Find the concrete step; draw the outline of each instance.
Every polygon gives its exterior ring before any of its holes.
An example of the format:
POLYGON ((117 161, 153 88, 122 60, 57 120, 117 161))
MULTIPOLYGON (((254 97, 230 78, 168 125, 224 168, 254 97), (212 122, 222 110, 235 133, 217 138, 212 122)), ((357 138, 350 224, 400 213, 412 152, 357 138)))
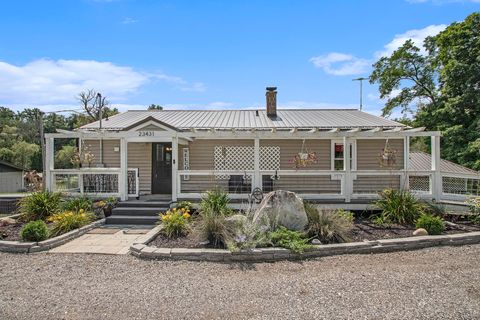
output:
POLYGON ((112 215, 112 216, 107 217, 105 223, 108 225, 154 225, 158 223, 158 216, 138 216, 134 215, 132 216, 124 215, 120 216, 116 215, 112 215))
POLYGON ((165 207, 169 208, 171 203, 171 201, 126 201, 122 202, 119 202, 116 207, 119 208, 130 208, 134 207, 134 208, 138 207, 149 208, 156 208, 161 207, 161 208, 165 207))
POLYGON ((158 216, 159 212, 164 212, 168 210, 168 208, 166 207, 147 208, 143 207, 117 207, 112 210, 112 215, 126 216, 158 216))

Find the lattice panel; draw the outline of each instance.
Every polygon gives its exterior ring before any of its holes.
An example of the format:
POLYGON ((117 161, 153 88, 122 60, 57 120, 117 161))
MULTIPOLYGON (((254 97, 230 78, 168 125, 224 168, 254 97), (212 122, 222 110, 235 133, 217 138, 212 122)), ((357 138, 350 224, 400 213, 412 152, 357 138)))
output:
POLYGON ((426 192, 426 193, 430 192, 430 177, 428 176, 409 176, 409 187, 411 191, 420 192, 426 192))
POLYGON ((474 196, 480 195, 480 180, 476 179, 463 178, 451 177, 443 177, 442 181, 443 183, 443 193, 462 195, 476 195, 474 196))
POLYGON ((261 146, 260 149, 260 170, 280 170, 280 147, 278 146, 261 146))
MULTIPOLYGON (((254 146, 215 146, 214 151, 214 170, 218 171, 225 170, 243 171, 250 170, 254 170, 254 146)), ((260 170, 280 170, 280 146, 262 146, 260 149, 260 170)), ((229 179, 230 175, 216 175, 216 179, 229 179)))

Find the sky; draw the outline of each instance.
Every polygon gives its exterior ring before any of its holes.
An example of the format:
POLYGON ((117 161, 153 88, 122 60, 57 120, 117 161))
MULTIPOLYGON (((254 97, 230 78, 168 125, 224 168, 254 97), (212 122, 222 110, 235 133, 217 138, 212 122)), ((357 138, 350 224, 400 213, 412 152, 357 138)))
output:
MULTIPOLYGON (((265 105, 265 86, 278 86, 278 108, 359 108, 359 83, 351 79, 369 76, 374 62, 380 57, 391 53, 409 38, 419 45, 426 36, 437 34, 452 22, 463 20, 469 14, 480 10, 480 0, 380 0, 376 1, 240 0, 176 0, 55 0, 5 1, 0 2, 0 105, 19 110, 28 107, 37 107, 45 111, 80 108, 75 96, 82 91, 93 88, 106 96, 112 105, 123 111, 129 109, 144 109, 151 104, 159 104, 168 109, 263 109, 265 105)), ((384 102, 380 100, 377 87, 364 82, 364 110, 379 115, 384 102)))

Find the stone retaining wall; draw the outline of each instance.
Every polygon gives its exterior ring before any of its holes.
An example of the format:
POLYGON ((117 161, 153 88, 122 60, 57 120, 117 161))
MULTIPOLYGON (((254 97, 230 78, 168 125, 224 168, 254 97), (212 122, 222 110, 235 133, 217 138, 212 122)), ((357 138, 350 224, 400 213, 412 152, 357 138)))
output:
MULTIPOLYGON (((182 260, 205 261, 236 262, 263 262, 285 260, 294 260, 320 257, 344 254, 360 254, 381 253, 399 251, 412 250, 435 246, 446 245, 450 246, 480 243, 480 232, 472 232, 452 235, 428 236, 424 236, 349 243, 322 245, 316 245, 302 254, 297 254, 283 248, 260 248, 249 250, 244 250, 237 252, 232 252, 228 250, 216 249, 160 248, 153 247, 146 245, 155 237, 152 236, 145 242, 133 244, 130 249, 131 254, 137 257, 147 259, 159 259, 182 260)), ((153 230, 157 233, 161 230, 158 227, 153 230)))
POLYGON ((32 242, 10 241, 0 241, 0 252, 25 253, 31 253, 45 251, 57 247, 82 235, 95 228, 99 227, 105 223, 105 219, 101 219, 75 230, 66 233, 56 237, 39 242, 32 242))

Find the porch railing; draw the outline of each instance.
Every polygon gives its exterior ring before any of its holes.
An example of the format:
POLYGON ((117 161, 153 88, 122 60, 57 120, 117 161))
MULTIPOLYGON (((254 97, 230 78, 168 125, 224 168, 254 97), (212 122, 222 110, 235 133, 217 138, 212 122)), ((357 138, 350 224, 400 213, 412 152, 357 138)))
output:
MULTIPOLYGON (((418 197, 424 199, 435 199, 433 184, 434 171, 420 171, 388 170, 383 171, 369 170, 351 170, 351 179, 347 180, 346 171, 294 170, 260 171, 259 181, 255 181, 255 171, 222 171, 200 170, 189 170, 187 171, 178 171, 177 180, 177 197, 182 198, 199 198, 204 191, 219 188, 230 194, 231 198, 247 198, 256 186, 260 187, 264 193, 281 189, 295 192, 304 198, 325 199, 373 199, 378 198, 380 192, 386 188, 399 189, 408 189, 418 197)), ((464 201, 473 196, 480 196, 480 177, 450 173, 441 173, 441 193, 437 197, 436 201, 447 200, 464 201)))
MULTIPOLYGON (((119 179, 121 172, 121 168, 84 168, 80 169, 56 169, 51 171, 52 179, 52 191, 64 193, 70 195, 83 195, 91 197, 95 197, 120 196, 119 179)), ((137 168, 129 168, 127 177, 128 189, 128 197, 139 197, 139 177, 137 168)))

